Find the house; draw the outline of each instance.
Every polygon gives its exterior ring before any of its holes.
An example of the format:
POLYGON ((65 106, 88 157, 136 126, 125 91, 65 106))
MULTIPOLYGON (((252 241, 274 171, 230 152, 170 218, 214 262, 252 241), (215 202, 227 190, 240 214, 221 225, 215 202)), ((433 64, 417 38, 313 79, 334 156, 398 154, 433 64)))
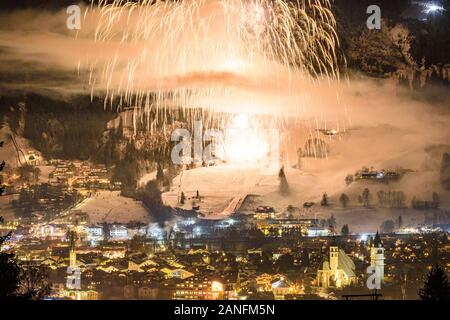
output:
POLYGON ((125 285, 124 288, 124 297, 126 300, 130 300, 135 299, 136 295, 136 289, 134 285, 125 285))
POLYGON ((50 257, 48 257, 46 258, 40 262, 41 267, 42 266, 45 266, 53 270, 55 270, 57 269, 65 266, 64 261, 63 261, 57 257, 56 258, 50 257))
POLYGON ((89 241, 97 241, 103 239, 103 228, 101 225, 95 224, 96 225, 92 225, 87 228, 88 240, 89 241))
POLYGON ((128 270, 128 264, 126 260, 125 259, 121 259, 119 260, 115 260, 106 264, 107 265, 97 267, 97 270, 101 270, 108 273, 119 272, 127 272, 128 270))
POLYGON ((95 267, 96 266, 100 263, 100 258, 98 255, 94 254, 81 254, 83 255, 78 254, 77 257, 77 263, 76 263, 78 267, 83 268, 95 267))
POLYGON ((126 249, 124 246, 120 246, 108 245, 109 246, 104 246, 101 248, 102 254, 105 257, 112 259, 123 258, 125 257, 126 249))
POLYGON ((256 277, 256 282, 257 290, 261 292, 266 291, 271 291, 272 282, 274 277, 272 275, 265 273, 262 274, 256 277))
POLYGON ((157 299, 159 290, 156 288, 151 288, 147 286, 143 286, 138 288, 138 299, 145 300, 155 300, 157 299))
POLYGON ((172 269, 165 267, 167 268, 162 268, 160 271, 165 275, 166 279, 174 278, 181 279, 186 279, 191 277, 195 275, 194 274, 190 272, 183 269, 172 269))
POLYGON ((316 227, 310 226, 312 227, 308 227, 307 232, 308 237, 320 237, 329 236, 331 233, 329 229, 328 228, 316 227))
POLYGON ((112 240, 115 241, 120 241, 129 240, 130 238, 128 234, 128 229, 126 226, 122 225, 112 225, 110 229, 110 235, 112 240))
POLYGON ((131 271, 143 272, 148 271, 149 268, 157 266, 158 264, 154 261, 148 258, 149 257, 145 254, 137 254, 130 257, 129 256, 128 263, 128 270, 131 271))
POLYGON ((222 279, 218 279, 206 277, 193 277, 175 285, 176 289, 174 293, 172 298, 175 300, 221 300, 225 297, 231 296, 227 289, 223 284, 222 279))
POLYGON ((37 166, 39 166, 40 165, 42 161, 42 157, 40 153, 32 151, 29 151, 25 158, 28 165, 37 166))
POLYGON ((35 235, 40 238, 48 238, 46 237, 55 238, 61 238, 65 237, 67 232, 67 228, 66 227, 62 225, 52 224, 46 224, 39 226, 35 231, 35 235))
POLYGON ((281 277, 272 282, 271 286, 275 299, 280 300, 284 300, 285 296, 291 294, 295 294, 299 293, 297 291, 290 281, 288 281, 285 277, 281 277))
POLYGON ((64 296, 69 298, 73 300, 97 300, 99 299, 99 295, 97 291, 93 290, 68 290, 63 293, 64 296))
POLYGON ((147 225, 142 223, 143 224, 138 223, 128 224, 128 236, 131 240, 134 236, 146 236, 148 227, 147 225))

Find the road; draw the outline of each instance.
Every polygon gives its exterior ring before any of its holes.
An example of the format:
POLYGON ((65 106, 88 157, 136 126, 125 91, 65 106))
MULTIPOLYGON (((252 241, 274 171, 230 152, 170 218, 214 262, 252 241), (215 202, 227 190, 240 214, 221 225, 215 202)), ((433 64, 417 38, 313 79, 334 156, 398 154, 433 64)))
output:
POLYGON ((217 215, 222 216, 229 216, 234 213, 236 212, 236 211, 240 206, 247 195, 245 194, 234 197, 232 200, 228 205, 222 212, 217 215))

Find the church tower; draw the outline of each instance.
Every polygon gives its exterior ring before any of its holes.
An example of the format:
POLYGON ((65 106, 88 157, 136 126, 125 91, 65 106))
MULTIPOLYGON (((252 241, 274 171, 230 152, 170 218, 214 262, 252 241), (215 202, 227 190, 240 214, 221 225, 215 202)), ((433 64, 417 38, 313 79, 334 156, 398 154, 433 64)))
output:
POLYGON ((382 245, 381 239, 378 232, 377 232, 371 248, 371 266, 375 268, 376 272, 380 277, 381 283, 384 283, 384 249, 382 245))
POLYGON ((76 249, 76 245, 77 235, 75 231, 69 231, 68 234, 69 242, 70 242, 69 261, 69 267, 74 268, 76 268, 77 264, 76 249))
POLYGON ((71 268, 75 268, 77 263, 76 262, 77 258, 76 257, 76 252, 75 248, 70 247, 72 248, 70 248, 69 259, 69 265, 71 268))
POLYGON ((336 246, 330 246, 330 269, 334 271, 336 271, 338 268, 338 260, 339 248, 336 246))

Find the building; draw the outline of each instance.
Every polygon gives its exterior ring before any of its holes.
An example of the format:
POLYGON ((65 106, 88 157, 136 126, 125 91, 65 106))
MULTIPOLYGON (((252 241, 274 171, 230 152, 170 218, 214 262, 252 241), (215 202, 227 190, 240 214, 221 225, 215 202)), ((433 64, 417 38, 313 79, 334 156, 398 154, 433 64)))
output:
POLYGON ((156 300, 158 296, 159 291, 158 288, 152 288, 147 286, 143 286, 138 288, 138 299, 143 300, 156 300))
POLYGON ((32 151, 29 151, 25 158, 28 165, 37 166, 41 165, 42 159, 42 157, 40 153, 32 151))
POLYGON ((167 268, 163 268, 160 270, 164 275, 166 279, 176 278, 177 279, 186 279, 190 278, 194 276, 194 274, 186 270, 180 268, 174 269, 169 268, 165 267, 167 268))
POLYGON ((126 226, 120 225, 113 225, 112 227, 111 225, 110 233, 111 239, 114 241, 118 241, 129 240, 128 230, 126 226))
POLYGON ((76 247, 77 235, 75 231, 72 230, 68 232, 68 239, 70 243, 69 256, 69 267, 74 269, 75 268, 77 267, 77 258, 76 247))
POLYGON ((222 300, 230 294, 225 289, 225 287, 222 282, 210 279, 206 277, 194 277, 189 279, 188 279, 183 282, 176 285, 176 289, 173 295, 173 299, 178 300, 222 300))
POLYGON ((124 258, 126 253, 126 247, 125 247, 121 245, 118 246, 113 244, 108 244, 107 246, 103 245, 101 248, 102 255, 107 258, 112 259, 124 258))
POLYGON ((280 300, 284 300, 286 295, 294 294, 298 294, 298 292, 293 284, 284 277, 281 277, 272 282, 271 286, 275 299, 280 300))
POLYGON ((103 228, 101 225, 95 224, 97 225, 92 225, 86 228, 87 238, 88 241, 98 241, 103 240, 104 237, 103 232, 103 228))
POLYGON ((68 290, 63 292, 63 296, 69 298, 73 300, 99 300, 99 295, 97 291, 93 290, 68 290))
POLYGON ((307 236, 310 237, 315 237, 330 236, 331 233, 329 229, 327 228, 320 227, 316 227, 312 226, 313 227, 308 227, 307 232, 307 236))
POLYGON ((35 228, 34 233, 36 237, 41 238, 64 238, 66 235, 67 231, 67 227, 64 225, 53 224, 49 223, 51 224, 47 224, 39 225, 39 226, 35 228))
POLYGON ((149 259, 147 255, 143 253, 139 253, 141 254, 136 254, 128 258, 128 271, 144 272, 150 269, 154 269, 154 267, 158 265, 155 261, 149 259))
POLYGON ((304 235, 308 235, 308 228, 318 225, 318 219, 268 219, 266 220, 257 220, 257 228, 267 236, 271 236, 280 237, 284 234, 288 233, 292 233, 294 231, 304 235))
POLYGON ((96 237, 103 237, 103 228, 102 226, 97 224, 98 225, 92 225, 88 227, 88 230, 89 236, 96 237))
POLYGON ((352 260, 348 257, 344 251, 336 246, 330 246, 329 261, 326 258, 323 264, 322 269, 318 270, 317 277, 316 281, 318 286, 321 286, 325 288, 332 287, 341 288, 352 284, 356 282, 355 265, 352 260))
POLYGON ((377 232, 372 245, 370 252, 371 262, 371 266, 376 268, 375 269, 375 274, 377 274, 382 284, 384 281, 384 259, 385 261, 384 253, 384 249, 382 245, 381 239, 378 232, 377 232))

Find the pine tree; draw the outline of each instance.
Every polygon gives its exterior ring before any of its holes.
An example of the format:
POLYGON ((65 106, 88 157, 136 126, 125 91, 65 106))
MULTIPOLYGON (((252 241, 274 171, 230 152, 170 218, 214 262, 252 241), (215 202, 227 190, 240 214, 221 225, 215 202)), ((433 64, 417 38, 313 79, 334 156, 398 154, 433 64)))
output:
POLYGON ((102 227, 103 237, 103 241, 107 243, 110 239, 111 238, 110 233, 111 229, 109 224, 107 222, 103 222, 102 227))
POLYGON ((120 139, 123 137, 123 119, 124 118, 120 117, 119 123, 116 133, 117 138, 120 139))
POLYGON ((401 229, 403 225, 403 219, 401 215, 400 215, 397 220, 397 224, 399 229, 401 229))
POLYGON ((288 195, 290 192, 289 187, 285 173, 284 168, 284 166, 280 168, 279 175, 279 179, 280 181, 279 190, 282 195, 288 195))
POLYGON ((327 193, 324 193, 322 197, 321 206, 328 206, 329 202, 328 204, 328 197, 327 193))
POLYGON ((435 265, 429 273, 426 281, 423 288, 419 290, 419 295, 422 300, 450 300, 450 285, 447 277, 444 270, 438 265, 435 265))
POLYGON ((438 208, 439 208, 440 204, 440 200, 439 195, 435 192, 433 192, 432 197, 433 207, 438 208))
POLYGON ((181 192, 180 200, 180 204, 182 205, 186 204, 185 203, 186 198, 184 192, 181 192))
POLYGON ((353 175, 350 174, 346 176, 345 181, 347 186, 348 186, 352 183, 353 183, 354 180, 353 175))
POLYGON ((343 208, 346 208, 348 204, 348 203, 350 200, 348 196, 344 193, 343 193, 340 198, 341 199, 339 199, 341 203, 343 208))
MULTIPOLYGON (((0 252, 0 300, 16 298, 16 293, 20 285, 20 281, 21 271, 14 254, 5 252, 0 252)), ((5 237, 0 237, 0 245, 8 239, 5 237)))
POLYGON ((331 232, 335 232, 337 224, 336 220, 333 214, 332 214, 330 218, 329 218, 327 222, 331 232))
MULTIPOLYGON (((14 298, 18 289, 20 285, 20 281, 21 273, 20 267, 13 253, 1 251, 0 254, 0 300, 9 299, 14 298)), ((0 235, 0 247, 11 237, 11 231, 9 233, 3 236, 0 235)), ((0 180, 0 196, 4 193, 4 188, 0 180)), ((0 216, 0 224, 4 223, 3 217, 0 216)), ((3 147, 3 141, 0 142, 0 147, 3 147)), ((0 171, 4 169, 2 167, 0 171)))
POLYGON ((164 179, 164 173, 162 167, 160 163, 158 163, 157 166, 157 170, 156 179, 158 182, 162 182, 164 179))
POLYGON ((366 187, 363 191, 362 196, 362 201, 365 207, 368 207, 370 203, 371 193, 370 195, 370 190, 367 188, 366 187))
POLYGON ((349 234, 350 233, 348 224, 347 224, 343 225, 343 226, 341 230, 341 234, 345 236, 349 234))

